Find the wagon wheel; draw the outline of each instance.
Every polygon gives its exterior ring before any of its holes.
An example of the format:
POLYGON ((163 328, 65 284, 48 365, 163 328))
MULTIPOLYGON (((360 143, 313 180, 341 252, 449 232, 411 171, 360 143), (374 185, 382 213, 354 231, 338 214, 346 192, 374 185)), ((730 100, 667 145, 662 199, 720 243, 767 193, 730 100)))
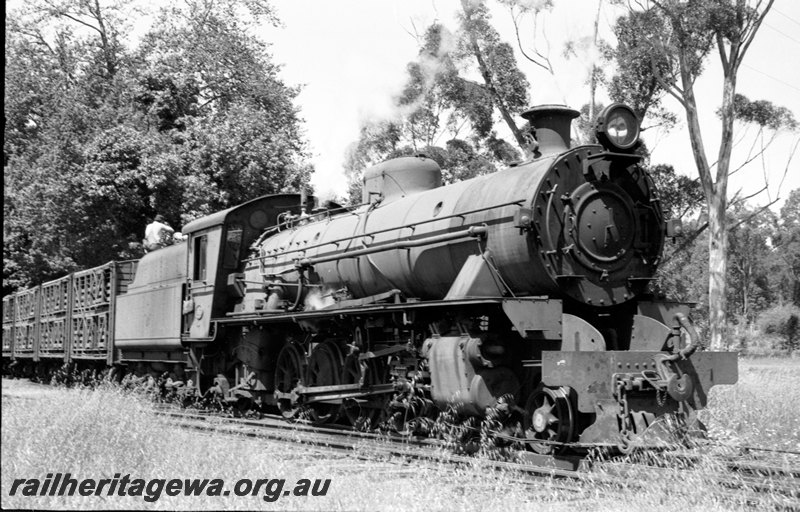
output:
MULTIPOLYGON (((351 425, 358 429, 374 427, 380 422, 382 414, 388 402, 388 395, 372 395, 367 397, 344 399, 343 404, 343 411, 351 425)), ((388 367, 385 362, 377 359, 370 359, 359 361, 358 354, 350 354, 345 361, 342 378, 342 384, 361 384, 366 387, 387 382, 387 373, 388 367)))
POLYGON ((568 396, 569 388, 551 388, 540 386, 530 395, 525 408, 524 426, 526 437, 532 450, 541 454, 548 454, 565 451, 563 447, 550 443, 569 443, 572 439, 575 423, 575 415, 568 396))
MULTIPOLYGON (((332 386, 340 384, 342 371, 344 364, 344 359, 339 345, 333 342, 324 342, 319 344, 314 348, 308 361, 307 376, 306 382, 309 387, 318 386, 332 386)), ((341 407, 341 403, 312 402, 309 406, 310 419, 313 423, 320 424, 332 422, 338 418, 341 407)))
MULTIPOLYGON (((301 347, 293 343, 289 343, 282 348, 277 358, 274 383, 276 391, 282 393, 290 393, 301 384, 302 378, 305 372, 305 365, 303 351, 301 347)), ((300 407, 297 403, 295 398, 280 398, 277 400, 279 409, 284 418, 290 419, 295 417, 300 407)))

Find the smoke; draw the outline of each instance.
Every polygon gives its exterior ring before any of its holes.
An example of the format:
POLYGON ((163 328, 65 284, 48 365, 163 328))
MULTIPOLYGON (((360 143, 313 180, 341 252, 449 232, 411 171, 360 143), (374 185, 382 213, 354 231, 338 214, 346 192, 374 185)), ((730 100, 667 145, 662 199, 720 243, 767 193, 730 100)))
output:
POLYGON ((307 294, 305 298, 304 305, 306 311, 313 311, 323 309, 332 305, 335 304, 335 300, 332 295, 333 294, 333 290, 314 289, 307 294))
POLYGON ((438 47, 433 51, 427 51, 419 54, 412 63, 417 65, 421 80, 420 93, 412 102, 401 104, 400 99, 409 79, 408 72, 397 82, 397 86, 390 91, 382 98, 374 98, 368 107, 359 109, 359 122, 361 126, 372 124, 379 124, 384 121, 401 122, 410 115, 417 111, 425 102, 427 93, 433 89, 437 79, 446 69, 447 60, 457 49, 458 42, 456 36, 445 27, 440 25, 440 34, 438 47))
POLYGON ((422 83, 421 92, 414 102, 401 105, 397 103, 397 110, 394 117, 402 119, 412 114, 420 108, 426 100, 426 96, 434 87, 439 76, 446 71, 446 67, 449 60, 457 49, 458 42, 456 36, 449 31, 445 26, 439 25, 439 38, 438 45, 434 52, 427 51, 419 55, 417 62, 419 72, 421 73, 422 83))
POLYGON ((319 193, 315 193, 316 202, 317 206, 324 206, 327 202, 331 201, 339 203, 343 200, 338 193, 334 190, 330 188, 325 189, 320 189, 319 193))

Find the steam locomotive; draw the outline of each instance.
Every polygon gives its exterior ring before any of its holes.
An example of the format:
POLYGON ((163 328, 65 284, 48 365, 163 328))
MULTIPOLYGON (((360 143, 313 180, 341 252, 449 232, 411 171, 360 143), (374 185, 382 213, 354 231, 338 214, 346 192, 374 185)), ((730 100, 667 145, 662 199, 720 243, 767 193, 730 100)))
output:
POLYGON ((533 159, 491 174, 444 186, 437 162, 423 156, 392 159, 364 171, 362 205, 354 207, 314 207, 314 199, 298 194, 268 195, 189 223, 182 229, 188 240, 147 254, 137 261, 107 263, 3 298, 3 357, 33 369, 71 362, 98 367, 112 365, 141 376, 167 373, 204 391, 213 386, 229 401, 278 410, 288 419, 304 417, 315 423, 345 421, 359 427, 389 424, 406 432, 434 420, 442 410, 464 418, 483 418, 502 409, 518 428, 510 431, 539 453, 594 447, 654 446, 674 438, 676 424, 690 424, 707 402, 711 386, 737 382, 736 353, 705 351, 689 317, 690 305, 655 299, 645 292, 656 271, 666 238, 679 234, 679 222, 664 219, 657 192, 636 154, 640 129, 632 109, 617 103, 602 111, 595 129, 598 144, 570 147, 570 126, 578 111, 548 104, 525 111, 537 144, 533 159))

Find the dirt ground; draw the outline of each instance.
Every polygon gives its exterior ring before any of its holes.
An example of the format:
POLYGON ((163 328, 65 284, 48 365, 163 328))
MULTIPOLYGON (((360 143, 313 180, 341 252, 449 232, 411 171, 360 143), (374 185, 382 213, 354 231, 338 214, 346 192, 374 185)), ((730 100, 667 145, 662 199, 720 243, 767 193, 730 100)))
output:
POLYGON ((14 379, 2 378, 1 390, 3 399, 11 398, 34 399, 57 392, 56 388, 44 384, 31 382, 29 379, 14 379))

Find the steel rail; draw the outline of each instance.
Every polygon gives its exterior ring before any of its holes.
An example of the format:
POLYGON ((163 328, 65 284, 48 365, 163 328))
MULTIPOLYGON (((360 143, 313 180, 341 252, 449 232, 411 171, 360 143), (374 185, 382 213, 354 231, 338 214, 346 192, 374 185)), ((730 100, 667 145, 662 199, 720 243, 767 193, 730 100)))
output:
MULTIPOLYGON (((517 482, 530 487, 544 480, 551 486, 579 494, 592 493, 584 484, 600 485, 610 492, 631 493, 631 487, 642 488, 649 484, 641 481, 641 471, 650 471, 663 474, 665 479, 672 481, 676 476, 675 470, 688 473, 692 468, 661 467, 642 463, 611 460, 592 462, 590 467, 575 471, 516 462, 492 460, 448 453, 446 445, 439 441, 401 436, 395 437, 372 432, 358 432, 342 426, 316 426, 300 422, 292 424, 289 429, 284 419, 270 414, 260 420, 228 418, 215 415, 167 411, 158 413, 173 418, 176 426, 201 431, 268 439, 283 443, 302 444, 367 460, 373 460, 375 455, 403 458, 405 462, 434 462, 458 465, 473 465, 477 463, 494 470, 516 472, 525 476, 517 482), (361 453, 360 449, 366 449, 371 456, 361 453)), ((800 506, 800 492, 794 481, 786 482, 760 478, 756 475, 741 475, 743 468, 728 467, 734 474, 702 471, 702 477, 713 482, 725 490, 719 497, 726 500, 739 499, 753 506, 775 505, 791 509, 800 506)))
MULTIPOLYGON (((162 410, 155 413, 172 419, 169 423, 184 428, 202 431, 225 433, 294 444, 298 443, 357 456, 358 450, 363 448, 374 454, 402 458, 415 461, 436 462, 458 465, 473 465, 478 463, 497 471, 518 472, 534 480, 547 480, 549 485, 573 492, 584 492, 583 488, 576 484, 584 477, 578 472, 560 469, 535 466, 528 464, 484 459, 448 453, 444 443, 427 439, 418 439, 405 436, 390 436, 369 432, 360 432, 349 429, 314 426, 302 423, 288 424, 284 421, 244 420, 213 415, 184 413, 162 410), (569 485, 568 480, 574 480, 575 484, 569 485)), ((531 481, 521 481, 529 485, 531 481)), ((278 417, 266 417, 270 420, 278 417)))
POLYGON ((641 478, 643 472, 647 471, 663 475, 664 480, 675 480, 678 475, 682 476, 692 474, 698 475, 702 480, 718 485, 725 490, 724 498, 741 498, 751 504, 760 504, 765 500, 775 502, 785 509, 796 510, 800 508, 800 488, 796 477, 775 479, 776 473, 768 475, 752 474, 748 471, 731 464, 723 460, 710 462, 717 462, 730 472, 716 471, 701 467, 696 468, 692 467, 658 466, 641 462, 615 461, 608 461, 595 463, 595 468, 606 473, 615 475, 618 480, 625 481, 641 478))

